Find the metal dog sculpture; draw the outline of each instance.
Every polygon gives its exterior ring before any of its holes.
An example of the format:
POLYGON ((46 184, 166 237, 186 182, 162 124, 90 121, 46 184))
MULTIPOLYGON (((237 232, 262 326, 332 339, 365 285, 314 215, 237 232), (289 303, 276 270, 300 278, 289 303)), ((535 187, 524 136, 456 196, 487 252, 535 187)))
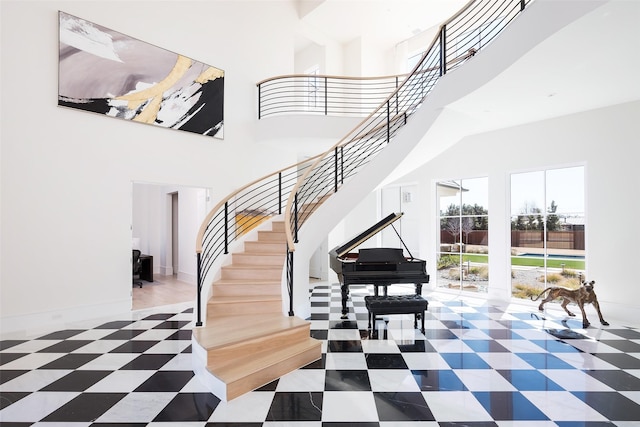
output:
POLYGON ((547 296, 543 299, 538 307, 539 311, 544 311, 544 303, 560 298, 564 299, 561 305, 569 316, 573 317, 576 315, 568 310, 567 305, 572 302, 578 305, 581 311, 583 319, 583 328, 587 328, 590 324, 585 313, 584 305, 591 303, 596 309, 600 321, 602 325, 610 325, 604 319, 601 313, 597 297, 593 289, 595 281, 587 282, 581 279, 581 287, 574 289, 570 289, 562 287, 551 287, 547 288, 536 297, 531 299, 536 302, 542 295, 548 292, 547 296))

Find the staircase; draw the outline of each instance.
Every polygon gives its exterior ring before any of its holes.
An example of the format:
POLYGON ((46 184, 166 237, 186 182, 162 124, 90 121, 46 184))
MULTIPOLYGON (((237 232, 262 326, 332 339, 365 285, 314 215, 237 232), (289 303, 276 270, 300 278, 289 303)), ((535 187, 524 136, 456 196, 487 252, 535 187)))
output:
MULTIPOLYGON (((325 236, 348 211, 411 156, 422 162, 434 153, 423 156, 413 150, 449 104, 487 83, 490 74, 478 71, 481 65, 498 63, 507 68, 521 53, 518 49, 508 49, 510 55, 501 54, 498 58, 479 54, 533 0, 479 1, 474 0, 441 26, 431 45, 410 75, 403 79, 399 87, 363 121, 326 152, 273 172, 241 187, 219 201, 203 221, 196 240, 199 298, 211 291, 211 297, 204 311, 198 298, 196 318, 199 324, 202 312, 206 312, 206 324, 193 332, 194 371, 220 399, 229 400, 322 357, 320 342, 310 338, 310 324, 298 318, 283 316, 282 292, 288 292, 290 312, 308 307, 308 256, 311 248, 317 247, 319 236, 325 236), (274 222, 270 231, 257 230, 257 241, 246 241, 247 235, 238 230, 237 214, 244 218, 283 216, 285 222, 274 222), (231 265, 223 266, 231 243, 245 245, 242 253, 233 253, 231 265), (458 77, 442 78, 459 67, 458 77), (286 291, 282 284, 286 264, 286 291)), ((536 12, 521 32, 530 34, 536 12)), ((442 146, 433 141, 436 153, 442 146)), ((547 23, 552 18, 542 15, 547 23)))
POLYGON ((194 339, 199 347, 194 353, 200 352, 205 361, 209 385, 220 399, 229 400, 269 383, 285 374, 319 359, 321 355, 321 342, 310 337, 310 323, 297 317, 283 315, 282 290, 282 273, 285 260, 286 246, 284 221, 273 221, 271 230, 257 230, 257 240, 244 242, 244 252, 232 253, 232 264, 221 267, 221 278, 212 284, 211 297, 207 304, 206 326, 193 330, 194 339))

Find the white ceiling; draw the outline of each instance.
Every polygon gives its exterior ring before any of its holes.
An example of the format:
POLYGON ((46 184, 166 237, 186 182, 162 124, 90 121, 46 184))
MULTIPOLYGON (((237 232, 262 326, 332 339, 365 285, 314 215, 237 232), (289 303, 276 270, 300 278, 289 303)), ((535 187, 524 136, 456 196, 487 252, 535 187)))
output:
MULTIPOLYGON (((561 8, 578 4, 592 4, 593 10, 555 32, 524 52, 519 58, 481 85, 465 93, 444 107, 437 121, 429 128, 422 141, 387 180, 388 183, 413 170, 445 149, 468 135, 535 122, 628 102, 640 100, 640 80, 637 76, 640 68, 640 0, 612 0, 561 2, 557 0, 536 0, 550 14, 548 6, 561 8)), ((452 73, 481 72, 497 62, 490 52, 490 45, 485 52, 481 52, 462 67, 452 73)), ((500 57, 511 48, 517 50, 514 40, 504 39, 497 53, 500 57)), ((630 153, 638 151, 638 147, 629 147, 630 153)), ((533 25, 527 31, 538 32, 533 25)), ((640 122, 640 108, 637 116, 640 122)))
POLYGON ((640 99, 640 80, 637 76, 640 69, 640 0, 612 0, 566 26, 527 52, 518 60, 486 84, 448 106, 452 110, 478 119, 484 124, 485 130, 541 120, 623 103, 640 99))
MULTIPOLYGON (((342 44, 350 42, 360 37, 377 42, 384 46, 393 46, 443 22, 454 14, 466 4, 468 0, 293 0, 302 24, 313 32, 333 41, 342 44)), ((311 41, 302 37, 296 42, 296 51, 311 41)))

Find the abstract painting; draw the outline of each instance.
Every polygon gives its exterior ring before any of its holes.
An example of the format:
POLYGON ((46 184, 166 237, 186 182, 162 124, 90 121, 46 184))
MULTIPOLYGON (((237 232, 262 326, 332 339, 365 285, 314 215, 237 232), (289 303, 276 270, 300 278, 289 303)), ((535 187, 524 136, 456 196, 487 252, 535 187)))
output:
POLYGON ((217 68, 144 42, 60 11, 59 16, 59 74, 58 105, 97 113, 112 117, 186 131, 223 139, 224 71, 217 68))

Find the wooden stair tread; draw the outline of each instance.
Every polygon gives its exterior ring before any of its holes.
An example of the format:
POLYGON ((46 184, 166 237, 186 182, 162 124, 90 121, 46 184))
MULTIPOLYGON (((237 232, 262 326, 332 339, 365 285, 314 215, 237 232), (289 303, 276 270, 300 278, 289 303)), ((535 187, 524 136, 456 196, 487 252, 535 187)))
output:
POLYGON ((265 302, 281 301, 283 297, 279 294, 277 295, 249 295, 227 296, 216 296, 209 300, 208 304, 240 303, 265 302))
POLYGON ((232 363, 219 367, 207 367, 216 377, 228 384, 242 379, 258 371, 267 370, 278 363, 317 347, 321 346, 321 342, 310 337, 306 340, 277 350, 272 350, 241 356, 236 359, 232 363))
POLYGON ((242 257, 243 256, 252 258, 259 257, 280 258, 285 259, 286 255, 281 253, 277 253, 266 251, 261 252, 256 250, 252 252, 238 252, 233 254, 233 256, 238 256, 242 257))
POLYGON ((280 313, 271 314, 231 316, 227 316, 216 318, 208 318, 205 327, 193 329, 194 336, 200 345, 205 349, 209 350, 244 341, 254 338, 263 338, 267 335, 273 334, 297 328, 306 328, 311 324, 307 321, 294 316, 286 316, 280 313))
MULTIPOLYGON (((264 251, 262 252, 255 250, 251 252, 240 252, 234 253, 234 255, 238 255, 263 256, 267 256, 271 257, 280 256, 283 258, 286 258, 286 254, 276 253, 268 251, 264 251)), ((261 246, 259 245, 266 242, 251 242, 254 243, 260 243, 256 246, 261 246)), ((268 242, 268 244, 274 243, 272 242, 268 242)), ((275 242, 278 243, 280 242, 275 242)))
POLYGON ((228 278, 222 279, 222 278, 213 282, 213 286, 219 285, 236 285, 240 286, 245 285, 266 285, 281 284, 281 280, 271 279, 240 279, 228 278))
POLYGON ((284 252, 286 248, 286 242, 267 242, 269 243, 261 242, 245 242, 245 249, 244 253, 247 254, 263 253, 280 254, 284 252))
POLYGON ((249 269, 256 270, 254 269, 262 270, 266 269, 273 270, 277 269, 282 270, 284 265, 255 264, 231 264, 221 267, 224 269, 249 269))

